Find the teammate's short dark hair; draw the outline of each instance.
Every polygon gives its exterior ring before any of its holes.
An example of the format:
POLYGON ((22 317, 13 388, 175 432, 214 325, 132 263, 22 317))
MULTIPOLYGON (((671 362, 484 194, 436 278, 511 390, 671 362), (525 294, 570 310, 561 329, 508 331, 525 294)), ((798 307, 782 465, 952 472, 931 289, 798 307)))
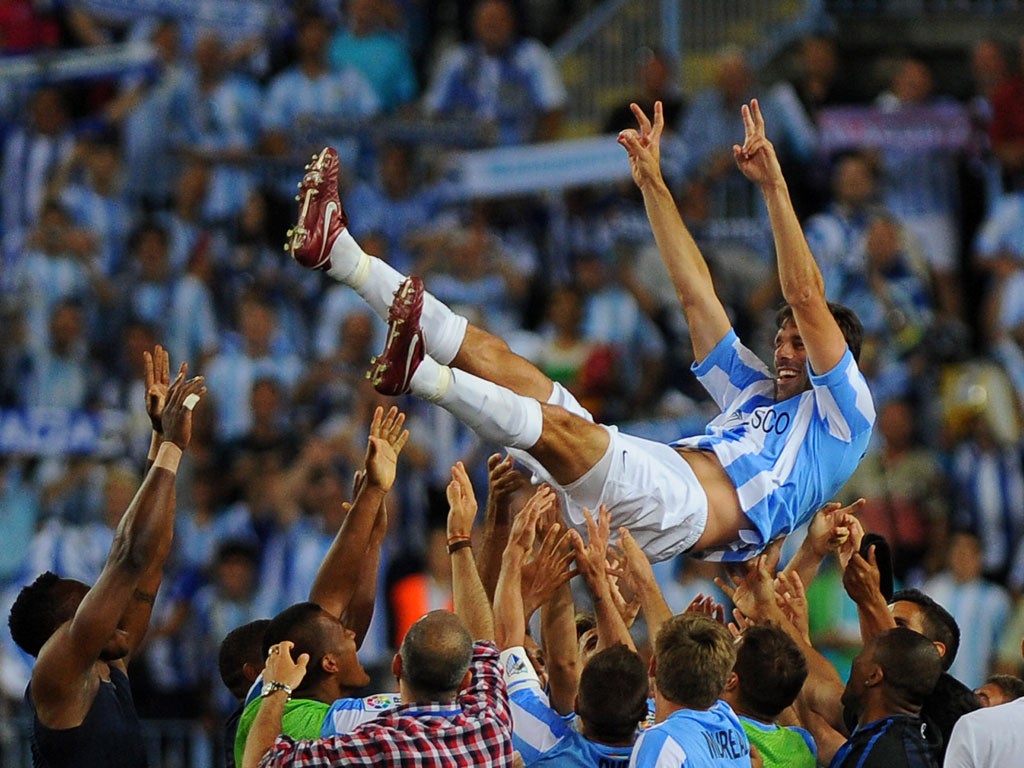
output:
POLYGON ((769 624, 751 626, 744 631, 738 647, 733 671, 737 674, 739 681, 738 692, 743 703, 754 712, 773 719, 793 703, 800 691, 808 674, 805 656, 796 643, 780 627, 769 624))
POLYGON ((960 629, 954 617, 945 609, 929 596, 917 589, 904 589, 894 593, 890 604, 898 602, 910 602, 922 608, 922 621, 925 637, 934 642, 941 642, 945 647, 945 653, 942 657, 943 669, 948 670, 954 661, 959 648, 960 640, 960 629))
POLYGON ((320 605, 313 602, 301 602, 293 605, 283 610, 271 619, 264 632, 261 653, 266 658, 271 646, 286 640, 293 642, 292 656, 297 659, 303 652, 309 654, 309 661, 302 686, 312 685, 327 676, 320 662, 328 651, 319 623, 327 616, 320 605))
POLYGON ((985 682, 985 684, 990 684, 995 686, 1001 690, 1008 700, 1012 700, 1024 697, 1024 680, 1013 675, 1003 674, 996 674, 990 676, 985 682))
POLYGON ((577 714, 585 725, 587 734, 594 736, 604 743, 627 743, 635 734, 639 723, 646 718, 648 711, 649 678, 647 668, 636 652, 619 643, 594 654, 584 667, 579 681, 577 714))
MULTIPOLYGON (((859 361, 863 343, 864 333, 863 325, 853 310, 836 302, 828 302, 828 307, 837 323, 855 360, 859 361)), ((786 304, 779 309, 776 315, 776 327, 780 329, 788 322, 795 321, 792 305, 786 304)))
POLYGON ((473 640, 463 622, 454 614, 448 611, 436 610, 427 614, 412 625, 403 640, 400 650, 402 662, 402 677, 419 696, 434 701, 453 701, 458 693, 459 687, 469 667, 473 652, 473 640))
POLYGON ((222 681, 236 699, 241 700, 245 697, 251 682, 247 677, 244 670, 246 663, 261 667, 266 656, 263 650, 263 642, 266 629, 270 623, 270 619, 259 619, 242 625, 230 631, 221 642, 218 655, 218 668, 222 681))
POLYGON ((737 655, 732 639, 726 628, 709 617, 691 612, 673 617, 662 626, 655 641, 655 681, 661 694, 673 703, 696 709, 708 709, 720 697, 737 655))
POLYGON ((883 632, 874 638, 873 660, 882 668, 885 684, 908 705, 919 710, 931 694, 942 672, 942 662, 933 642, 921 634, 904 627, 897 627, 883 632))
POLYGON ((62 601, 56 588, 62 580, 55 574, 48 571, 39 576, 34 582, 21 590, 11 609, 8 622, 12 638, 20 648, 33 657, 37 657, 42 647, 62 623, 72 618, 62 610, 62 601))

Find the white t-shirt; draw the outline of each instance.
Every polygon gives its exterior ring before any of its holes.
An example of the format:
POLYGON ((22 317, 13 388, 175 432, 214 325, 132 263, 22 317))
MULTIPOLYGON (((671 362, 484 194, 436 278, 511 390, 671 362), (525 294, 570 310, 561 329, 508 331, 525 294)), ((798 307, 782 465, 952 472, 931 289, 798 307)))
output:
POLYGON ((980 709, 962 716, 956 723, 952 731, 944 762, 944 768, 987 768, 991 766, 1004 766, 1019 765, 1024 755, 1024 696, 1011 702, 993 707, 980 709))

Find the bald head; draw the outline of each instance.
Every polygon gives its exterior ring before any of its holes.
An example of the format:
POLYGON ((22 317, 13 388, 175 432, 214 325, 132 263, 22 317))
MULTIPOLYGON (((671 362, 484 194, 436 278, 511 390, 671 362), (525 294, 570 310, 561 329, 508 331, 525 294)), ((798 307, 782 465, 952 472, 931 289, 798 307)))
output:
POLYGON ((473 651, 473 640, 464 623, 454 614, 448 611, 439 610, 429 613, 412 625, 404 638, 400 651, 402 680, 421 700, 440 701, 453 701, 469 667, 473 651))

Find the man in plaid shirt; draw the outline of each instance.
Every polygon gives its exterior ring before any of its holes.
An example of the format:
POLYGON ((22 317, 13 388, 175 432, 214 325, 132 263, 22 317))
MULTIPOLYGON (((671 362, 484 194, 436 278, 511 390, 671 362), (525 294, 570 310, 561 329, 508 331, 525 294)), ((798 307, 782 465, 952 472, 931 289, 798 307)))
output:
POLYGON ((469 478, 460 462, 453 470, 453 480, 446 489, 449 502, 448 537, 452 566, 455 614, 437 610, 422 617, 409 631, 392 665, 404 704, 348 734, 322 739, 296 741, 280 735, 282 714, 291 689, 300 685, 309 659, 305 652, 293 661, 290 640, 272 646, 264 673, 263 702, 246 742, 242 768, 314 768, 338 765, 459 767, 513 765, 512 720, 497 648, 490 606, 478 574, 469 541, 476 504, 469 478))

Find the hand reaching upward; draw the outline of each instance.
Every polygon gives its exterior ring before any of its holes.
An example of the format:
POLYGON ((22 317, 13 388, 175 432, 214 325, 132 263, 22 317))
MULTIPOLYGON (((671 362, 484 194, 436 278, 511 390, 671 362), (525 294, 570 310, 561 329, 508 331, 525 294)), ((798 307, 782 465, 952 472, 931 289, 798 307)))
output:
POLYGON ((654 119, 653 123, 636 103, 632 103, 630 107, 638 122, 638 129, 627 129, 620 132, 617 140, 626 150, 629 156, 632 175, 635 183, 642 190, 650 183, 659 181, 661 177, 660 158, 660 141, 664 126, 663 108, 661 101, 656 101, 654 107, 654 119))
POLYGON ((766 136, 764 119, 757 99, 753 99, 749 105, 744 105, 741 110, 745 132, 744 146, 733 145, 733 154, 738 168, 749 180, 761 187, 773 186, 784 184, 783 174, 773 146, 766 136))
POLYGON ((409 431, 403 429, 405 415, 393 405, 385 415, 382 407, 377 406, 371 424, 365 463, 366 481, 386 491, 390 489, 394 482, 397 469, 397 459, 409 437, 409 431))
POLYGON ((154 431, 158 434, 163 434, 162 416, 170 385, 169 358, 167 351, 160 345, 156 345, 152 353, 147 350, 142 353, 144 358, 146 409, 154 431))

